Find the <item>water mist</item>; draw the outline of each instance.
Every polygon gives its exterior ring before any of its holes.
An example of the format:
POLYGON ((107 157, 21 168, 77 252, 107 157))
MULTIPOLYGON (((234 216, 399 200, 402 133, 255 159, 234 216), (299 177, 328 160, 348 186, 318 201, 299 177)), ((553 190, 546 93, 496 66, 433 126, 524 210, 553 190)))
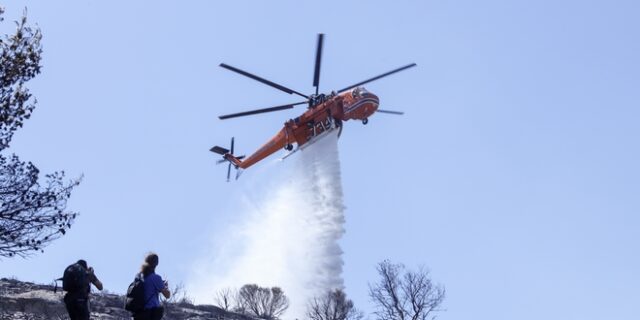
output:
POLYGON ((344 232, 344 209, 336 133, 332 132, 280 164, 288 166, 285 176, 281 176, 265 193, 264 200, 259 203, 249 203, 252 207, 246 215, 248 220, 237 229, 231 228, 229 237, 217 240, 214 260, 197 268, 207 270, 207 275, 198 276, 187 285, 198 302, 212 303, 215 292, 225 288, 239 288, 245 284, 254 283, 262 287, 280 286, 290 300, 290 306, 283 319, 303 319, 309 299, 334 289, 343 288, 342 269, 342 251, 338 243, 344 232))

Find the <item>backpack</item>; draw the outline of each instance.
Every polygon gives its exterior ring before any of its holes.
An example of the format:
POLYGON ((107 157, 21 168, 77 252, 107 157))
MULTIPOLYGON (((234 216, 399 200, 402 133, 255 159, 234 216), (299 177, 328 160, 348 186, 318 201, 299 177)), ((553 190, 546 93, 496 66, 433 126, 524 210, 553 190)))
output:
POLYGON ((89 284, 89 281, 86 269, 78 263, 73 264, 68 266, 64 271, 62 279, 63 285, 63 290, 69 292, 81 292, 81 290, 86 290, 89 284))
POLYGON ((133 282, 129 285, 125 299, 125 303, 124 308, 129 311, 133 313, 139 312, 143 310, 146 303, 144 296, 145 292, 144 285, 144 277, 142 273, 139 273, 135 278, 133 282))

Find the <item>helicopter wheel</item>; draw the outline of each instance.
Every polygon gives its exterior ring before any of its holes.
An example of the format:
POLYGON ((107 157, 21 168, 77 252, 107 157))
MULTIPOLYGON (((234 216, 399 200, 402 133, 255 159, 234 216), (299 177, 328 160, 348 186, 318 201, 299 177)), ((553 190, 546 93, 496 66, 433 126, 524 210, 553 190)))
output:
POLYGON ((368 119, 366 118, 365 117, 362 121, 363 125, 366 125, 368 123, 368 119))
POLYGON ((288 144, 285 146, 285 150, 289 151, 293 150, 293 146, 292 144, 288 144))

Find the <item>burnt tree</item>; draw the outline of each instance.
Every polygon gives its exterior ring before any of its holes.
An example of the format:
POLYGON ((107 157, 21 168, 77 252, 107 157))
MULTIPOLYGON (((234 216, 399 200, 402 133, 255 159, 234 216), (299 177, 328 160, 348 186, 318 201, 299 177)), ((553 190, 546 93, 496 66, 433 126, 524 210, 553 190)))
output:
POLYGON ((281 288, 277 287, 268 288, 260 287, 255 284, 246 284, 238 292, 236 298, 236 311, 258 318, 268 320, 279 319, 282 314, 289 308, 289 301, 281 288))
POLYGON ((347 298, 345 292, 339 289, 329 291, 323 296, 313 298, 309 303, 307 307, 306 315, 309 320, 359 320, 363 318, 363 314, 355 308, 353 302, 347 298))
POLYGON ((377 270, 380 276, 380 282, 370 285, 369 292, 370 296, 376 306, 375 314, 379 320, 425 320, 429 318, 433 311, 437 311, 437 307, 442 303, 445 295, 445 290, 442 286, 434 284, 429 277, 428 271, 422 268, 417 271, 406 271, 405 267, 401 264, 394 264, 386 260, 378 264, 377 270))
MULTIPOLYGON (((214 305, 217 306, 225 311, 231 311, 234 301, 234 293, 232 289, 230 288, 225 288, 220 290, 215 294, 214 299, 214 305)), ((237 292, 235 296, 237 297, 237 292)))
MULTIPOLYGON (((66 183, 63 171, 46 174, 44 180, 39 178, 40 171, 33 163, 22 161, 14 154, 9 156, 2 154, 8 148, 14 133, 31 115, 37 102, 25 85, 30 80, 40 73, 42 48, 40 43, 42 36, 40 29, 27 25, 26 10, 20 21, 16 21, 16 33, 0 36, 0 257, 26 256, 34 252, 40 251, 51 242, 65 234, 74 221, 77 214, 66 210, 66 204, 74 187, 79 184, 80 178, 66 183)), ((3 21, 4 8, 0 8, 0 21, 3 21)))

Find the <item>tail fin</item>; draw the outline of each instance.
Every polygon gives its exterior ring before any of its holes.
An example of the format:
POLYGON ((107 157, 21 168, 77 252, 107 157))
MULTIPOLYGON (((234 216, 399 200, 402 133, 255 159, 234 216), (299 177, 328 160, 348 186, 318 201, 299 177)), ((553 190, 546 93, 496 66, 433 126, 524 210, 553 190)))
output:
POLYGON ((226 161, 229 162, 227 173, 227 183, 230 179, 230 175, 231 165, 232 165, 238 170, 236 176, 236 180, 238 179, 242 171, 239 167, 242 162, 241 160, 244 156, 237 157, 233 155, 234 147, 234 139, 232 136, 230 150, 219 146, 215 146, 210 149, 210 151, 218 154, 222 155, 223 159, 218 161, 218 164, 222 163, 226 161))
POLYGON ((215 146, 211 148, 210 151, 223 155, 229 153, 229 150, 218 146, 215 146))

